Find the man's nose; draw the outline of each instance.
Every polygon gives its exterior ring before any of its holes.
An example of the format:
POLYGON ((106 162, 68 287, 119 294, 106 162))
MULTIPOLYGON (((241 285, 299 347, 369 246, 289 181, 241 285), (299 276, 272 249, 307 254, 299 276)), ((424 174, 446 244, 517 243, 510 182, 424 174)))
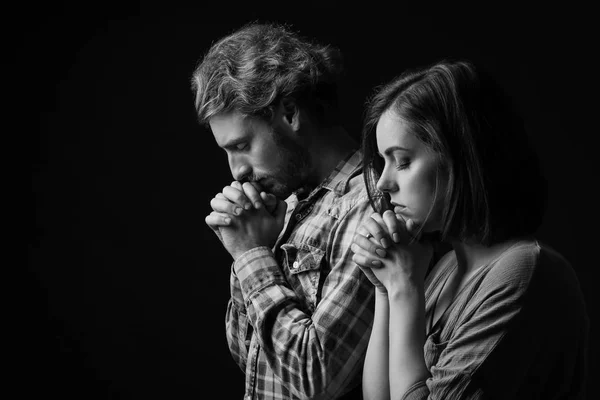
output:
POLYGON ((250 166, 246 163, 233 160, 230 160, 230 165, 231 173, 235 181, 243 181, 247 179, 251 174, 251 170, 250 166))

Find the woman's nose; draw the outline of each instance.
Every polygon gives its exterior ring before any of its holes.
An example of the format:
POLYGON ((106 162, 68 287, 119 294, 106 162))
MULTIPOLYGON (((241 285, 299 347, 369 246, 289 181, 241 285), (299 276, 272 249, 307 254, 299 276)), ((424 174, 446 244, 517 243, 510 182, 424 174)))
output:
POLYGON ((382 192, 393 192, 397 190, 398 190, 398 186, 394 180, 390 177, 388 173, 386 173, 386 169, 385 168, 376 185, 377 189, 382 192))

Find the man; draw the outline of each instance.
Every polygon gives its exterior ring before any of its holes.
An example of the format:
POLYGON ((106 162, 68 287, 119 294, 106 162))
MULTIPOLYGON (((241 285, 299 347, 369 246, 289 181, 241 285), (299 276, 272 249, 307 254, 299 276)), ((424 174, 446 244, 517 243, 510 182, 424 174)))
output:
POLYGON ((209 126, 219 147, 226 151, 234 182, 211 200, 213 211, 205 220, 234 259, 231 269, 231 296, 226 313, 226 332, 231 355, 246 374, 246 399, 327 399, 360 398, 361 372, 373 317, 373 286, 352 260, 351 241, 360 226, 372 213, 361 173, 361 157, 356 141, 340 126, 337 107, 337 86, 341 70, 341 56, 335 48, 311 43, 285 27, 271 24, 250 24, 216 42, 210 49, 193 74, 192 81, 199 121, 209 126))

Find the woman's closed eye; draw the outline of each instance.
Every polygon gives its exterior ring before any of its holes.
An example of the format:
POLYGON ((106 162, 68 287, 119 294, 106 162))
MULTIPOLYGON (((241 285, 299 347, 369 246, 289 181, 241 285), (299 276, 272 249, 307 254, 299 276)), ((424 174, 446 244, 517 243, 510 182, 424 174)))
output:
POLYGON ((410 165, 410 160, 408 160, 404 159, 406 160, 401 160, 397 162, 395 167, 396 167, 397 170, 402 170, 408 168, 410 165))

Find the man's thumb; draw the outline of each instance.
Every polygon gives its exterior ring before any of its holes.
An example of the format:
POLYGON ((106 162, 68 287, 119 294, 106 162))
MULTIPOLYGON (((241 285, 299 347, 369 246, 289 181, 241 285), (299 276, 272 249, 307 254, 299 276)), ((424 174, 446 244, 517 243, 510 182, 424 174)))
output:
POLYGON ((285 218, 286 213, 288 206, 288 205, 285 201, 277 199, 277 203, 276 208, 274 212, 274 216, 279 224, 283 225, 285 218))
POLYGON ((273 215, 276 210, 278 199, 272 194, 264 192, 261 192, 260 195, 263 202, 267 211, 273 215))

